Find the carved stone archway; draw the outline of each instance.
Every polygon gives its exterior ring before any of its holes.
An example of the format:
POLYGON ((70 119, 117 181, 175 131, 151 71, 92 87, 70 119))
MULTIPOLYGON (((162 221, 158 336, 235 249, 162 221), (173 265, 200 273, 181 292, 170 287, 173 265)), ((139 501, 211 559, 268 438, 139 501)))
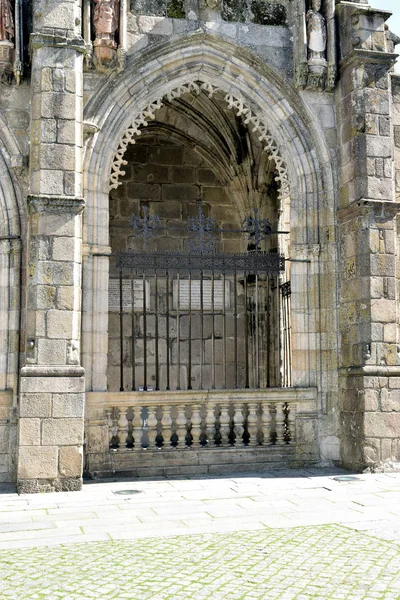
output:
MULTIPOLYGON (((297 316, 294 334, 296 356, 293 381, 295 385, 320 387, 322 372, 330 371, 335 378, 336 364, 325 365, 320 350, 320 311, 323 301, 328 306, 334 305, 335 291, 334 264, 322 254, 331 250, 322 247, 320 235, 323 228, 333 227, 333 212, 318 209, 328 196, 334 207, 331 160, 322 135, 296 91, 248 52, 204 34, 198 34, 155 51, 144 53, 139 61, 128 63, 125 72, 93 96, 86 109, 85 118, 89 129, 96 132, 87 143, 85 162, 85 195, 87 202, 84 230, 84 245, 83 363, 86 369, 88 390, 106 390, 107 332, 108 309, 107 303, 108 269, 108 196, 110 185, 118 185, 118 177, 123 167, 125 149, 137 133, 138 128, 145 125, 162 103, 164 97, 173 98, 203 86, 205 91, 222 90, 229 105, 265 137, 265 148, 278 163, 282 197, 291 193, 291 249, 293 290, 292 309, 297 316), (324 296, 319 290, 324 275, 324 296)), ((333 340, 335 328, 335 314, 330 324, 333 340)))

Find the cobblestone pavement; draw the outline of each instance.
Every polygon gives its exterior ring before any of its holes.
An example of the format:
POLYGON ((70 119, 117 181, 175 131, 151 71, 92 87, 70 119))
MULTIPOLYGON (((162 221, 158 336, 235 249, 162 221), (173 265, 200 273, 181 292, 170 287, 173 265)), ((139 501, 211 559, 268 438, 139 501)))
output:
POLYGON ((24 600, 151 599, 197 600, 202 599, 349 599, 400 600, 400 475, 358 475, 353 479, 340 480, 344 472, 322 471, 281 472, 222 478, 110 482, 85 484, 83 492, 25 496, 8 493, 0 494, 0 599, 24 600))
POLYGON ((343 526, 332 525, 223 534, 212 534, 144 539, 133 542, 98 542, 0 553, 2 579, 0 597, 4 599, 80 599, 94 598, 167 599, 182 600, 202 598, 235 600, 244 599, 321 599, 396 599, 400 597, 400 548, 391 543, 358 533, 343 526))

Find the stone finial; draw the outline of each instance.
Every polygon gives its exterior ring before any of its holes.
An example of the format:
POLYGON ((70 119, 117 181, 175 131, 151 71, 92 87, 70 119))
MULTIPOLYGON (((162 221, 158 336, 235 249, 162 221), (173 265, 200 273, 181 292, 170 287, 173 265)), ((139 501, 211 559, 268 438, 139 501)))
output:
POLYGON ((386 44, 387 52, 392 53, 396 52, 395 51, 395 46, 399 44, 400 44, 400 38, 391 31, 390 30, 388 24, 385 24, 385 30, 386 44))
POLYGON ((96 36, 94 43, 94 54, 93 59, 95 67, 100 71, 107 72, 118 67, 117 44, 115 38, 116 33, 119 27, 119 0, 94 0, 93 24, 96 36))
POLYGON ((9 0, 0 0, 0 81, 4 83, 11 83, 14 68, 15 52, 14 44, 15 30, 13 16, 13 11, 9 0))

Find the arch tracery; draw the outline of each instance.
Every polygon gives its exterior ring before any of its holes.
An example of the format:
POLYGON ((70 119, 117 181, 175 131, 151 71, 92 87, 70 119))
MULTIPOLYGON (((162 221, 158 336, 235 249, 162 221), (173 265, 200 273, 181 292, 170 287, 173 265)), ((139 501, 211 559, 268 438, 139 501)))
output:
MULTIPOLYGON (((221 89, 206 80, 197 79, 171 89, 161 98, 157 98, 140 111, 132 123, 124 132, 117 151, 114 157, 110 179, 110 189, 116 189, 120 184, 119 178, 125 174, 123 167, 128 163, 123 159, 129 144, 135 143, 135 137, 141 134, 141 127, 146 127, 149 120, 154 120, 156 112, 164 105, 164 96, 169 101, 179 98, 185 94, 190 93, 198 94, 202 91, 206 92, 210 98, 221 89)), ((268 155, 269 159, 274 161, 276 173, 275 180, 280 184, 279 191, 280 200, 290 196, 290 182, 286 163, 282 157, 278 144, 270 133, 268 128, 246 103, 243 98, 238 98, 228 92, 224 97, 228 108, 235 111, 236 116, 243 118, 245 124, 253 127, 253 132, 259 134, 258 140, 264 145, 264 150, 268 155)))

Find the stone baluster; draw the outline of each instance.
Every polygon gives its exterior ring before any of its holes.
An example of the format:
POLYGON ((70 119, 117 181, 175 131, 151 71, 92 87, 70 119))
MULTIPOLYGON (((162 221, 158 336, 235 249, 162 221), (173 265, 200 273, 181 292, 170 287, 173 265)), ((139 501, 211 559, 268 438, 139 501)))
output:
POLYGON ((230 422, 229 411, 229 402, 224 402, 220 404, 221 411, 220 418, 220 428, 221 442, 221 446, 225 447, 229 445, 230 422))
POLYGON ((184 405, 177 407, 176 428, 176 433, 178 438, 177 445, 181 447, 181 448, 186 446, 187 424, 187 420, 185 412, 185 406, 184 405))
POLYGON ((126 448, 127 443, 128 431, 128 427, 127 410, 129 409, 123 408, 119 408, 118 411, 118 432, 117 432, 119 443, 119 448, 126 448))
POLYGON ((156 414, 157 407, 153 406, 148 406, 148 416, 147 421, 148 429, 147 434, 148 436, 149 448, 155 448, 156 444, 156 440, 158 432, 157 429, 157 424, 158 422, 156 414))
POLYGON ((257 406, 257 402, 249 402, 248 408, 249 410, 248 416, 248 420, 249 446, 254 447, 258 445, 258 441, 257 437, 258 431, 258 423, 257 406))
POLYGON ((283 406, 284 420, 284 432, 283 434, 285 443, 288 444, 291 442, 292 437, 290 420, 290 416, 291 408, 290 406, 286 401, 283 406))
POLYGON ((234 407, 234 417, 233 415, 234 423, 235 446, 240 448, 243 444, 243 440, 244 428, 243 423, 244 419, 243 414, 243 408, 241 403, 237 403, 234 407))
POLYGON ((162 417, 161 422, 163 442, 163 448, 171 448, 172 423, 171 410, 171 405, 163 405, 162 410, 162 417))
POLYGON ((263 403, 262 406, 261 420, 262 424, 263 441, 263 445, 269 445, 271 442, 271 420, 270 407, 267 403, 263 403))
POLYGON ((213 402, 208 402, 206 410, 206 427, 207 443, 207 447, 215 447, 216 420, 215 413, 216 404, 213 402))
POLYGON ((296 426, 295 428, 296 420, 296 405, 292 404, 288 404, 289 411, 288 415, 290 434, 290 444, 294 444, 296 440, 296 426))
POLYGON ((277 445, 285 445, 285 422, 284 405, 282 402, 278 402, 276 406, 276 421, 277 445))
POLYGON ((277 412, 276 405, 270 403, 269 407, 269 411, 271 419, 270 430, 270 436, 271 442, 274 446, 277 442, 277 412))
POLYGON ((201 426, 202 420, 200 410, 200 405, 196 405, 192 407, 192 413, 191 417, 192 427, 191 434, 192 432, 192 448, 198 448, 202 445, 200 444, 202 429, 201 431, 201 426))
POLYGON ((133 436, 133 442, 135 450, 140 450, 142 447, 142 438, 143 434, 142 421, 142 406, 135 406, 133 410, 132 430, 133 436))
POLYGON ((109 447, 113 446, 112 445, 113 435, 112 428, 113 424, 112 415, 112 409, 108 408, 105 412, 106 416, 106 420, 108 428, 108 433, 109 447))

